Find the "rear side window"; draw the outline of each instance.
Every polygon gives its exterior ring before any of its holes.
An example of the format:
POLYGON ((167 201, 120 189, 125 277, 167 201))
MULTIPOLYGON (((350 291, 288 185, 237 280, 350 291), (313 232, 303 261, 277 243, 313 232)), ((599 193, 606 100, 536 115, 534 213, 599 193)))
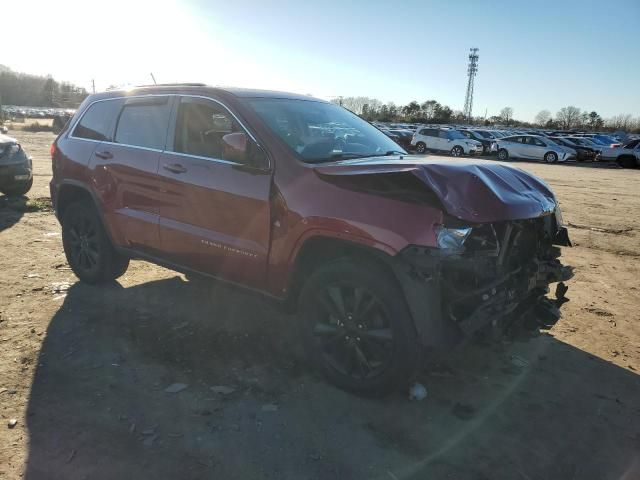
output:
POLYGON ((111 130, 114 119, 123 101, 115 100, 109 100, 107 101, 100 101, 93 104, 86 111, 74 129, 72 136, 74 137, 99 141, 111 141, 111 130))
POLYGON ((125 104, 119 117, 116 128, 115 137, 115 143, 162 150, 164 148, 170 113, 170 106, 167 96, 159 99, 135 101, 130 103, 125 104))

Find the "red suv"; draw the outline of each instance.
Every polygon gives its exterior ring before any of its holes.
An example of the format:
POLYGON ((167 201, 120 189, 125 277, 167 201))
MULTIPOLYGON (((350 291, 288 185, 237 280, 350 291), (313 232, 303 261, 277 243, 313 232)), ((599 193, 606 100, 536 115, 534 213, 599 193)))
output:
POLYGON ((546 299, 549 284, 571 278, 571 268, 561 266, 559 245, 570 245, 556 199, 546 184, 530 174, 506 164, 484 161, 413 158, 376 128, 340 106, 306 96, 283 93, 181 84, 112 91, 88 97, 52 146, 53 176, 50 193, 62 228, 64 249, 71 268, 82 281, 93 284, 113 281, 126 271, 130 258, 144 259, 180 271, 213 277, 263 293, 298 311, 308 353, 329 379, 342 388, 361 393, 381 393, 408 382, 424 352, 446 348, 479 330, 504 329, 523 317, 548 325, 556 321, 565 288, 561 283, 557 302, 546 299))

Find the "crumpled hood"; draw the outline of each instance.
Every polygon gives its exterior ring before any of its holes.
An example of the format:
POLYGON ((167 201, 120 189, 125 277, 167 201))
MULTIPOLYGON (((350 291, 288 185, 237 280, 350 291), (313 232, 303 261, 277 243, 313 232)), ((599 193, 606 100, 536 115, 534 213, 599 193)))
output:
POLYGON ((481 160, 468 161, 456 159, 417 159, 406 155, 404 158, 396 157, 378 157, 350 160, 314 165, 313 168, 321 175, 370 175, 405 172, 416 176, 437 196, 447 213, 462 220, 477 223, 482 223, 534 218, 552 213, 557 205, 552 191, 543 181, 529 173, 505 163, 481 160))

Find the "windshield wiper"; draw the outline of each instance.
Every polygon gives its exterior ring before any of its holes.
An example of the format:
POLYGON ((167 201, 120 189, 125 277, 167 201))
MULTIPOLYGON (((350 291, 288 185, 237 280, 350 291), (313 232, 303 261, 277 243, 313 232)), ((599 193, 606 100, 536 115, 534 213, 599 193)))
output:
POLYGON ((382 156, 399 155, 406 155, 406 153, 398 150, 389 150, 382 156))

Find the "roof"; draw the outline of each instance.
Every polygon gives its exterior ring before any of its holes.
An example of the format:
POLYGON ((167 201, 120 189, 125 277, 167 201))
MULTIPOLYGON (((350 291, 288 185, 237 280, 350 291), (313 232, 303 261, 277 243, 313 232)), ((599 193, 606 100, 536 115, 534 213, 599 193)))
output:
POLYGON ((231 87, 211 86, 200 83, 176 83, 172 84, 144 85, 136 86, 130 89, 118 89, 96 94, 96 97, 106 98, 124 94, 133 94, 158 92, 169 93, 188 92, 192 93, 197 92, 201 93, 205 92, 214 93, 224 93, 243 98, 270 98, 289 99, 313 101, 327 103, 326 101, 315 98, 309 95, 304 95, 293 93, 277 91, 231 87))

